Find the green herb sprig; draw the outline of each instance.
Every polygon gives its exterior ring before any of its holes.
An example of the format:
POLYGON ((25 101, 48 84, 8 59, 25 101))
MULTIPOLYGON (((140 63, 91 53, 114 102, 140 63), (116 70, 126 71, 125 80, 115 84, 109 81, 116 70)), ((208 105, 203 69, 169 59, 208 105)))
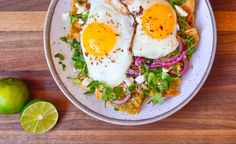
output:
POLYGON ((145 90, 145 92, 147 95, 151 93, 149 92, 152 91, 154 92, 154 95, 149 103, 157 104, 162 102, 163 101, 163 97, 162 96, 165 91, 167 91, 171 83, 177 79, 173 77, 168 74, 167 72, 163 71, 164 70, 160 68, 156 68, 152 70, 148 69, 147 65, 143 64, 142 67, 142 72, 144 72, 143 74, 145 75, 147 84, 150 89, 151 90, 145 90))
POLYGON ((62 66, 63 72, 66 68, 66 66, 63 61, 65 60, 65 56, 63 54, 59 53, 57 53, 57 55, 56 53, 54 57, 59 59, 59 62, 58 63, 62 66))

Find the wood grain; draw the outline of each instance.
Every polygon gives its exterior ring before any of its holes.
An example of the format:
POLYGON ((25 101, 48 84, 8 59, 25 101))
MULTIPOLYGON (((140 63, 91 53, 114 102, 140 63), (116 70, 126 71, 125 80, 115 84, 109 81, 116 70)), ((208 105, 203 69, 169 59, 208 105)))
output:
POLYGON ((1 28, 0 26, 0 31, 42 31, 43 29, 44 24, 44 20, 46 13, 47 12, 35 11, 32 11, 28 12, 1 12, 0 15, 0 21, 1 28))
MULTIPOLYGON (((0 22, 1 28, 0 26, 0 31, 41 31, 43 30, 45 15, 46 17, 46 12, 44 11, 37 11, 23 12, 19 11, 17 12, 0 12, 0 22)), ((236 12, 226 11, 216 11, 215 13, 217 24, 217 29, 220 31, 236 31, 236 12)))
POLYGON ((236 130, 195 130, 191 131, 185 130, 179 130, 175 131, 171 130, 164 131, 156 130, 146 131, 148 130, 142 131, 132 131, 134 130, 126 131, 109 130, 104 131, 92 130, 81 130, 79 131, 56 131, 49 133, 46 137, 45 135, 33 136, 29 134, 25 134, 24 132, 10 131, 7 132, 1 131, 0 132, 3 138, 2 141, 4 142, 21 143, 14 140, 17 139, 24 139, 25 142, 30 144, 33 140, 34 143, 41 144, 48 143, 47 139, 51 139, 55 143, 68 143, 73 144, 71 143, 87 144, 85 143, 94 144, 106 144, 113 143, 118 144, 129 143, 142 144, 146 143, 153 144, 174 143, 183 143, 183 138, 185 141, 185 143, 192 144, 200 143, 204 144, 209 143, 215 143, 234 144, 235 142, 236 130), (12 138, 7 136, 12 135, 12 138), (137 136, 139 137, 137 142, 137 136))
POLYGON ((48 7, 49 3, 50 5, 50 0, 1 0, 0 5, 0 11, 46 11, 48 7))
POLYGON ((23 132, 19 122, 19 115, 9 116, 0 115, 0 143, 8 144, 17 143, 44 143, 99 143, 103 144, 110 143, 124 143, 129 144, 133 143, 137 144, 146 143, 179 143, 196 144, 200 143, 205 144, 211 143, 236 144, 236 51, 236 0, 211 0, 215 12, 218 29, 218 46, 215 63, 208 79, 204 86, 194 99, 186 106, 178 112, 171 116, 159 122, 147 125, 131 127, 120 126, 108 124, 97 120, 80 111, 65 98, 58 88, 48 70, 44 55, 42 37, 45 14, 50 1, 48 0, 1 0, 0 5, 0 78, 10 76, 22 78, 30 88, 31 94, 34 98, 46 98, 55 104, 58 109, 60 114, 60 118, 58 123, 54 129, 48 133, 41 135, 34 135, 23 132))

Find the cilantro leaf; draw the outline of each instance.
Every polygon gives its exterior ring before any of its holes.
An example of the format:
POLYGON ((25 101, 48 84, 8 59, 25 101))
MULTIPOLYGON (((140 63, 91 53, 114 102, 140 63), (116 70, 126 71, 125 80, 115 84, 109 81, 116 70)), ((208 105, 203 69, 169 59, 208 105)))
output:
POLYGON ((152 102, 154 104, 162 103, 163 102, 163 98, 161 94, 157 92, 156 92, 149 103, 152 102))
POLYGON ((65 58, 63 54, 59 53, 58 52, 55 56, 55 58, 59 58, 60 62, 61 61, 65 60, 65 58))
POLYGON ((183 4, 187 1, 185 0, 168 0, 173 7, 175 8, 175 5, 179 5, 178 6, 183 4))
POLYGON ((181 17, 180 15, 177 15, 178 21, 178 23, 180 27, 179 33, 183 38, 185 35, 186 26, 188 25, 187 21, 185 17, 181 17))
POLYGON ((61 61, 59 61, 59 63, 62 67, 63 71, 66 69, 66 65, 61 61))
POLYGON ((95 93, 96 87, 100 84, 99 81, 92 81, 87 87, 90 89, 86 92, 83 94, 91 94, 95 93))
POLYGON ((131 93, 132 92, 136 90, 137 86, 138 85, 134 84, 130 86, 129 85, 128 89, 131 93))
POLYGON ((186 53, 187 56, 190 57, 196 52, 196 47, 191 47, 193 48, 189 48, 186 53))
POLYGON ((154 105, 155 104, 162 102, 162 94, 166 91, 167 91, 171 83, 177 79, 173 77, 163 70, 159 68, 158 68, 148 71, 145 72, 146 80, 148 87, 151 89, 149 90, 145 90, 145 95, 149 95, 150 93, 150 90, 153 91, 154 92, 154 96, 153 96, 151 101, 154 105))
POLYGON ((84 25, 87 21, 89 13, 89 11, 84 12, 81 16, 81 19, 84 23, 84 25))
POLYGON ((70 14, 70 24, 72 24, 79 20, 79 15, 74 15, 70 14))

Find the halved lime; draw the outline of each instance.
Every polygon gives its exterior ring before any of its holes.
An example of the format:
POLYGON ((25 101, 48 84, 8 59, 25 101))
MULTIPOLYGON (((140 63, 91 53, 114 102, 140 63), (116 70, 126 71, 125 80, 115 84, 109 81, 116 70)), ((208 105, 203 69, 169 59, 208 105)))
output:
POLYGON ((34 100, 28 104, 26 106, 22 112, 20 117, 20 121, 22 126, 25 131, 32 133, 37 133, 35 134, 43 133, 48 131, 55 126, 56 123, 58 119, 58 113, 56 108, 51 103, 44 100, 42 100, 36 99, 38 100, 34 100))

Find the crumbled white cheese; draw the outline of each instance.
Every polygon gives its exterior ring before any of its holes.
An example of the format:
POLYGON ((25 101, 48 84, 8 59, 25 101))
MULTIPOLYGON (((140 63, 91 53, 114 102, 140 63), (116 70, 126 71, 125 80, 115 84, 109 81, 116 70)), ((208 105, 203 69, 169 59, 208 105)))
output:
POLYGON ((183 17, 187 17, 188 15, 188 14, 184 9, 179 6, 175 5, 176 10, 178 13, 179 14, 183 17))
POLYGON ((79 19, 78 22, 81 26, 82 25, 84 24, 84 21, 81 19, 79 19))
POLYGON ((86 78, 82 81, 82 85, 86 87, 92 82, 92 79, 88 78, 86 78))
POLYGON ((167 73, 168 71, 169 73, 169 70, 165 68, 162 68, 163 72, 167 73))
POLYGON ((145 82, 145 76, 143 75, 136 77, 135 80, 138 84, 143 84, 141 83, 145 82))
POLYGON ((87 9, 86 6, 82 5, 78 3, 77 4, 76 2, 75 7, 78 9, 77 14, 81 14, 85 12, 86 12, 87 9))
POLYGON ((134 79, 131 77, 126 77, 124 80, 125 84, 129 87, 130 86, 134 83, 134 79))
POLYGON ((65 12, 67 13, 63 13, 62 16, 63 20, 67 21, 68 19, 69 21, 70 16, 69 12, 65 12))

